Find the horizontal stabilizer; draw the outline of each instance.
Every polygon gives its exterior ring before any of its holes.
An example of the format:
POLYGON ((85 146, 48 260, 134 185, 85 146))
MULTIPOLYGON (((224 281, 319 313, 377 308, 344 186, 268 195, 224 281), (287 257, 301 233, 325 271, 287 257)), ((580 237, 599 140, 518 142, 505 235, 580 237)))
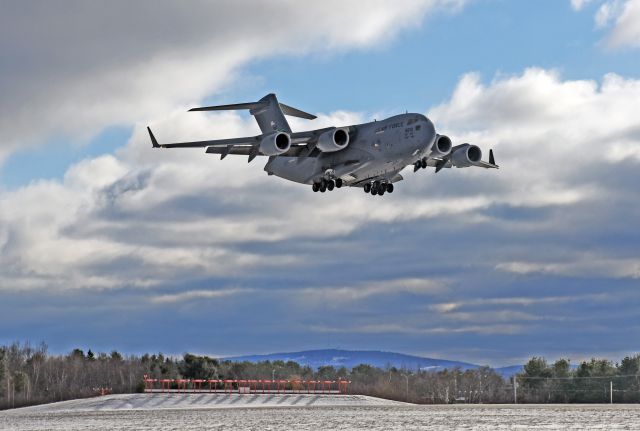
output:
MULTIPOLYGON (((255 111, 259 111, 269 106, 269 101, 257 101, 259 102, 244 103, 221 105, 202 107, 200 107, 189 109, 189 112, 202 111, 213 111, 236 110, 242 110, 247 109, 255 111)), ((316 119, 316 116, 293 107, 280 103, 278 103, 283 114, 310 120, 316 119)), ((255 115, 255 112, 251 113, 255 115)))
POLYGON ((284 114, 287 115, 301 118, 311 120, 318 118, 316 116, 300 110, 281 103, 279 103, 281 109, 284 114))
POLYGON ((189 110, 189 112, 198 111, 215 111, 232 110, 255 109, 260 109, 264 108, 268 106, 268 102, 254 102, 250 103, 246 103, 232 104, 222 105, 203 107, 193 108, 189 110))

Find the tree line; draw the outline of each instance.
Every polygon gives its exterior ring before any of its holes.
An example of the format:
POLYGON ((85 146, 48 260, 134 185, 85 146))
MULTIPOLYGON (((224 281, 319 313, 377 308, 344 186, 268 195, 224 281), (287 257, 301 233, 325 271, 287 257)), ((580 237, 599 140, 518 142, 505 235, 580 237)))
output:
POLYGON ((1 409, 93 396, 97 395, 99 388, 109 388, 112 393, 142 392, 144 388, 143 375, 158 379, 232 379, 335 380, 342 379, 351 381, 349 392, 415 403, 430 404, 462 402, 467 403, 512 403, 517 394, 517 402, 556 403, 589 402, 609 402, 613 383, 613 402, 640 402, 640 355, 625 358, 615 364, 605 359, 593 359, 573 368, 568 360, 561 359, 549 365, 544 358, 535 357, 528 361, 522 372, 516 376, 517 389, 515 391, 512 378, 504 378, 488 366, 469 370, 455 369, 434 371, 401 369, 390 366, 380 368, 362 364, 350 369, 344 367, 322 366, 315 370, 292 361, 234 362, 186 353, 181 357, 170 357, 162 354, 124 355, 116 351, 95 353, 91 350, 75 349, 65 355, 49 355, 46 344, 34 345, 15 343, 0 347, 0 405, 1 409))
POLYGON ((614 402, 635 403, 640 402, 640 354, 633 356, 627 356, 617 364, 605 359, 594 359, 582 362, 576 367, 572 367, 568 359, 560 359, 549 365, 544 358, 534 357, 525 364, 524 369, 516 378, 520 388, 517 401, 533 403, 589 403, 614 402))

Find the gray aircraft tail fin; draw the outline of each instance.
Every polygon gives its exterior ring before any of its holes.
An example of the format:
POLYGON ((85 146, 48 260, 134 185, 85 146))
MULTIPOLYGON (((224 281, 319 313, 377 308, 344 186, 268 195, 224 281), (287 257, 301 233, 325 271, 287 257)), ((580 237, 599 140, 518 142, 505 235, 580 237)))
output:
POLYGON ((268 133, 276 130, 291 133, 289 125, 284 115, 288 115, 306 119, 315 119, 316 116, 278 102, 275 94, 271 93, 262 98, 257 102, 233 104, 194 108, 188 111, 210 111, 250 109, 250 114, 254 116, 260 128, 263 133, 268 133))

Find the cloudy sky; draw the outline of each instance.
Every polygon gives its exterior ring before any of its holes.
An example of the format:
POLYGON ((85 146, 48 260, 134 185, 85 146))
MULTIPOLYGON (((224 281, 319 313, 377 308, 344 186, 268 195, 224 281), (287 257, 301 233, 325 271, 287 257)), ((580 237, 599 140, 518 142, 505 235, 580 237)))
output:
POLYGON ((546 0, 528 3, 505 0, 440 0, 368 1, 250 1, 24 2, 0 0, 0 342, 45 341, 55 353, 78 346, 98 350, 192 352, 225 355, 326 348, 386 350, 497 365, 518 363, 533 355, 568 356, 575 361, 593 356, 616 358, 639 351, 640 311, 640 4, 639 0, 546 0), (355 188, 315 195, 310 188, 265 175, 261 158, 247 165, 246 157, 219 159, 200 150, 152 151, 144 128, 150 124, 162 141, 233 137, 258 133, 253 118, 242 112, 187 113, 186 109, 199 105, 254 101, 272 91, 281 101, 319 115, 317 121, 290 120, 296 130, 357 123, 408 111, 424 113, 457 143, 471 142, 494 150, 501 170, 408 171, 394 194, 374 199, 355 188))

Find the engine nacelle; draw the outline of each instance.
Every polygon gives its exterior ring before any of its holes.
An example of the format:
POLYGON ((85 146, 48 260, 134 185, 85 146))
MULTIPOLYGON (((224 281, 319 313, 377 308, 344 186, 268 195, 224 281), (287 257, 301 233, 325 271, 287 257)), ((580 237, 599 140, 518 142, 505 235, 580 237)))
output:
POLYGON ((336 128, 323 133, 319 137, 317 143, 316 148, 323 152, 334 152, 342 150, 348 146, 349 142, 349 135, 347 130, 340 128, 336 128))
POLYGON ((261 141, 259 148, 261 153, 267 156, 274 156, 282 154, 286 152, 290 149, 291 145, 291 141, 290 137, 287 133, 281 132, 274 132, 264 137, 261 141))
POLYGON ((443 135, 437 135, 436 139, 432 147, 431 146, 431 150, 430 157, 442 157, 448 155, 451 151, 452 147, 452 143, 451 139, 447 136, 443 135))
POLYGON ((454 150, 451 156, 452 165, 459 168, 472 166, 481 161, 482 155, 482 151, 478 146, 474 145, 467 144, 463 144, 454 150))

